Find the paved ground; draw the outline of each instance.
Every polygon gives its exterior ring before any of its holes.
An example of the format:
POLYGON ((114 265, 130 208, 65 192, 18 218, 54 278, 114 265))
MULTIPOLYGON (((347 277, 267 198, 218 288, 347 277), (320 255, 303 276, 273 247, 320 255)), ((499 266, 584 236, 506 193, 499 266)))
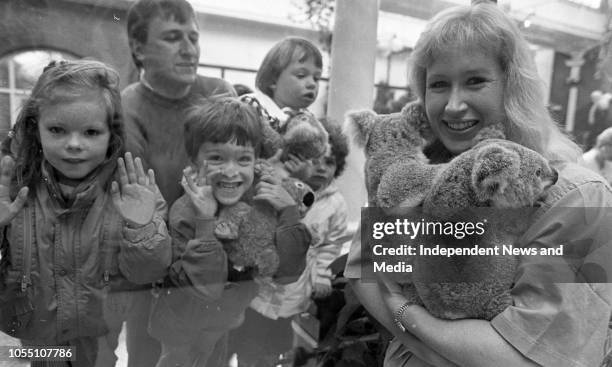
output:
MULTIPOLYGON (((31 364, 26 360, 16 359, 12 359, 8 358, 8 351, 6 346, 19 346, 19 341, 1 332, 0 333, 0 366, 5 367, 27 367, 31 364)), ((119 358, 117 362, 115 367, 127 367, 127 354, 125 344, 125 333, 121 332, 119 340, 119 346, 116 352, 119 358)))

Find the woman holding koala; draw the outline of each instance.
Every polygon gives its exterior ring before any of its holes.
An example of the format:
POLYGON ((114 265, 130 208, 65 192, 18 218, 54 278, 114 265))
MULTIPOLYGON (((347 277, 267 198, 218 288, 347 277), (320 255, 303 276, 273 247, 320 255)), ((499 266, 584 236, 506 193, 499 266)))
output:
POLYGON ((576 278, 562 279, 535 256, 522 256, 511 291, 512 304, 491 320, 469 319, 446 320, 435 317, 423 307, 408 303, 397 285, 390 282, 368 283, 360 280, 360 237, 354 240, 345 273, 365 307, 396 337, 387 348, 385 366, 609 366, 612 341, 609 321, 612 311, 612 286, 610 276, 612 253, 610 219, 606 209, 612 206, 612 192, 602 179, 575 165, 581 151, 558 127, 548 114, 544 101, 544 93, 528 45, 513 21, 493 4, 481 3, 473 6, 460 6, 447 9, 434 17, 421 35, 413 52, 412 85, 423 104, 436 141, 424 150, 432 162, 445 162, 471 148, 476 135, 485 127, 502 121, 508 139, 536 151, 549 160, 558 173, 558 179, 542 200, 535 219, 519 241, 522 246, 539 248, 564 244, 565 254, 559 266, 576 278))

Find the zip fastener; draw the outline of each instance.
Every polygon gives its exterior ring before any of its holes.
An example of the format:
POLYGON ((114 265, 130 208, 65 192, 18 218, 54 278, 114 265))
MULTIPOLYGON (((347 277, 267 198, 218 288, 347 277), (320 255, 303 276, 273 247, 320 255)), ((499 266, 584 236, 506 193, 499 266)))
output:
POLYGON ((24 206, 24 238, 23 261, 23 272, 21 282, 21 291, 25 292, 28 286, 32 284, 31 279, 31 263, 32 241, 32 231, 35 231, 35 227, 32 219, 34 211, 28 206, 24 206))

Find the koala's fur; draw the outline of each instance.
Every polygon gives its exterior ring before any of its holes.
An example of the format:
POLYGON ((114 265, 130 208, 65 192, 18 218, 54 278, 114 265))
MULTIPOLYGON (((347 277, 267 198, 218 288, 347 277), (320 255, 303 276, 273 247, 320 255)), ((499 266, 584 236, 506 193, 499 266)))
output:
MULTIPOLYGON (((428 164, 422 152, 426 138, 418 133, 426 130, 418 127, 423 123, 421 117, 412 120, 406 119, 406 115, 378 115, 362 112, 349 115, 354 130, 361 132, 356 142, 365 146, 366 162, 365 173, 370 205, 382 207, 421 207, 423 214, 438 221, 459 221, 467 215, 468 208, 474 207, 504 209, 531 207, 544 195, 548 187, 556 182, 557 174, 546 159, 536 152, 520 145, 503 139, 503 126, 495 125, 482 129, 475 139, 478 143, 472 148, 444 164, 428 164)), ((413 265, 412 279, 405 283, 399 276, 393 279, 400 282, 408 301, 424 305, 434 316, 447 319, 474 318, 490 320, 511 304, 510 291, 518 263, 516 256, 418 256, 406 260, 413 265)), ((478 239, 480 247, 512 245, 530 224, 528 216, 513 215, 509 210, 506 218, 499 209, 492 214, 486 235, 478 239)), ((471 247, 474 243, 436 239, 435 243, 430 239, 419 244, 426 246, 471 247)))
POLYGON ((297 112, 287 119, 284 123, 279 126, 271 126, 268 120, 262 119, 262 131, 264 138, 263 149, 265 158, 271 157, 279 149, 283 150, 281 160, 285 161, 290 153, 291 154, 298 156, 305 160, 313 159, 321 157, 326 152, 328 141, 328 134, 320 121, 318 121, 314 115, 308 112, 297 112))
MULTIPOLYGON (((279 258, 274 240, 275 233, 278 226, 278 216, 274 208, 265 202, 255 200, 251 205, 241 201, 232 206, 221 208, 216 222, 215 235, 222 240, 229 258, 236 267, 253 267, 260 277, 272 277, 277 271, 279 264, 279 258)), ((310 187, 297 179, 287 177, 282 179, 281 184, 298 204, 299 214, 304 215, 314 201, 314 193, 310 187)), ((259 171, 256 175, 261 176, 264 172, 259 171)))

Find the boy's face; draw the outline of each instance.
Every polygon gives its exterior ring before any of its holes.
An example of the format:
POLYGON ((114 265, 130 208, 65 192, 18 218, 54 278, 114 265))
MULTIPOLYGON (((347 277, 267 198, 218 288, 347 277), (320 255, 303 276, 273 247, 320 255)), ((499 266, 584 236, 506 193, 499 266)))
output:
POLYGON ((313 190, 317 191, 329 185, 333 179, 337 167, 335 157, 331 153, 331 149, 329 145, 328 146, 327 151, 323 157, 317 160, 314 160, 314 167, 313 174, 305 181, 313 190))
POLYGON ((206 163, 206 173, 210 174, 208 183, 212 188, 213 194, 218 202, 225 207, 237 203, 253 184, 254 175, 255 152, 253 146, 246 146, 238 145, 234 142, 220 143, 215 143, 205 142, 201 146, 197 156, 197 163, 201 168, 206 163))
POLYGON ((295 109, 306 108, 314 102, 318 94, 319 80, 321 76, 321 69, 316 66, 312 56, 301 62, 294 57, 290 64, 282 71, 277 80, 271 87, 273 91, 273 99, 280 108, 288 107, 295 109))
POLYGON ((198 40, 199 34, 196 22, 192 17, 186 23, 179 23, 172 17, 166 19, 155 17, 150 20, 146 43, 141 43, 135 40, 132 44, 133 52, 142 63, 145 73, 145 77, 152 87, 163 89, 164 85, 179 86, 190 85, 195 82, 200 52, 198 40))

